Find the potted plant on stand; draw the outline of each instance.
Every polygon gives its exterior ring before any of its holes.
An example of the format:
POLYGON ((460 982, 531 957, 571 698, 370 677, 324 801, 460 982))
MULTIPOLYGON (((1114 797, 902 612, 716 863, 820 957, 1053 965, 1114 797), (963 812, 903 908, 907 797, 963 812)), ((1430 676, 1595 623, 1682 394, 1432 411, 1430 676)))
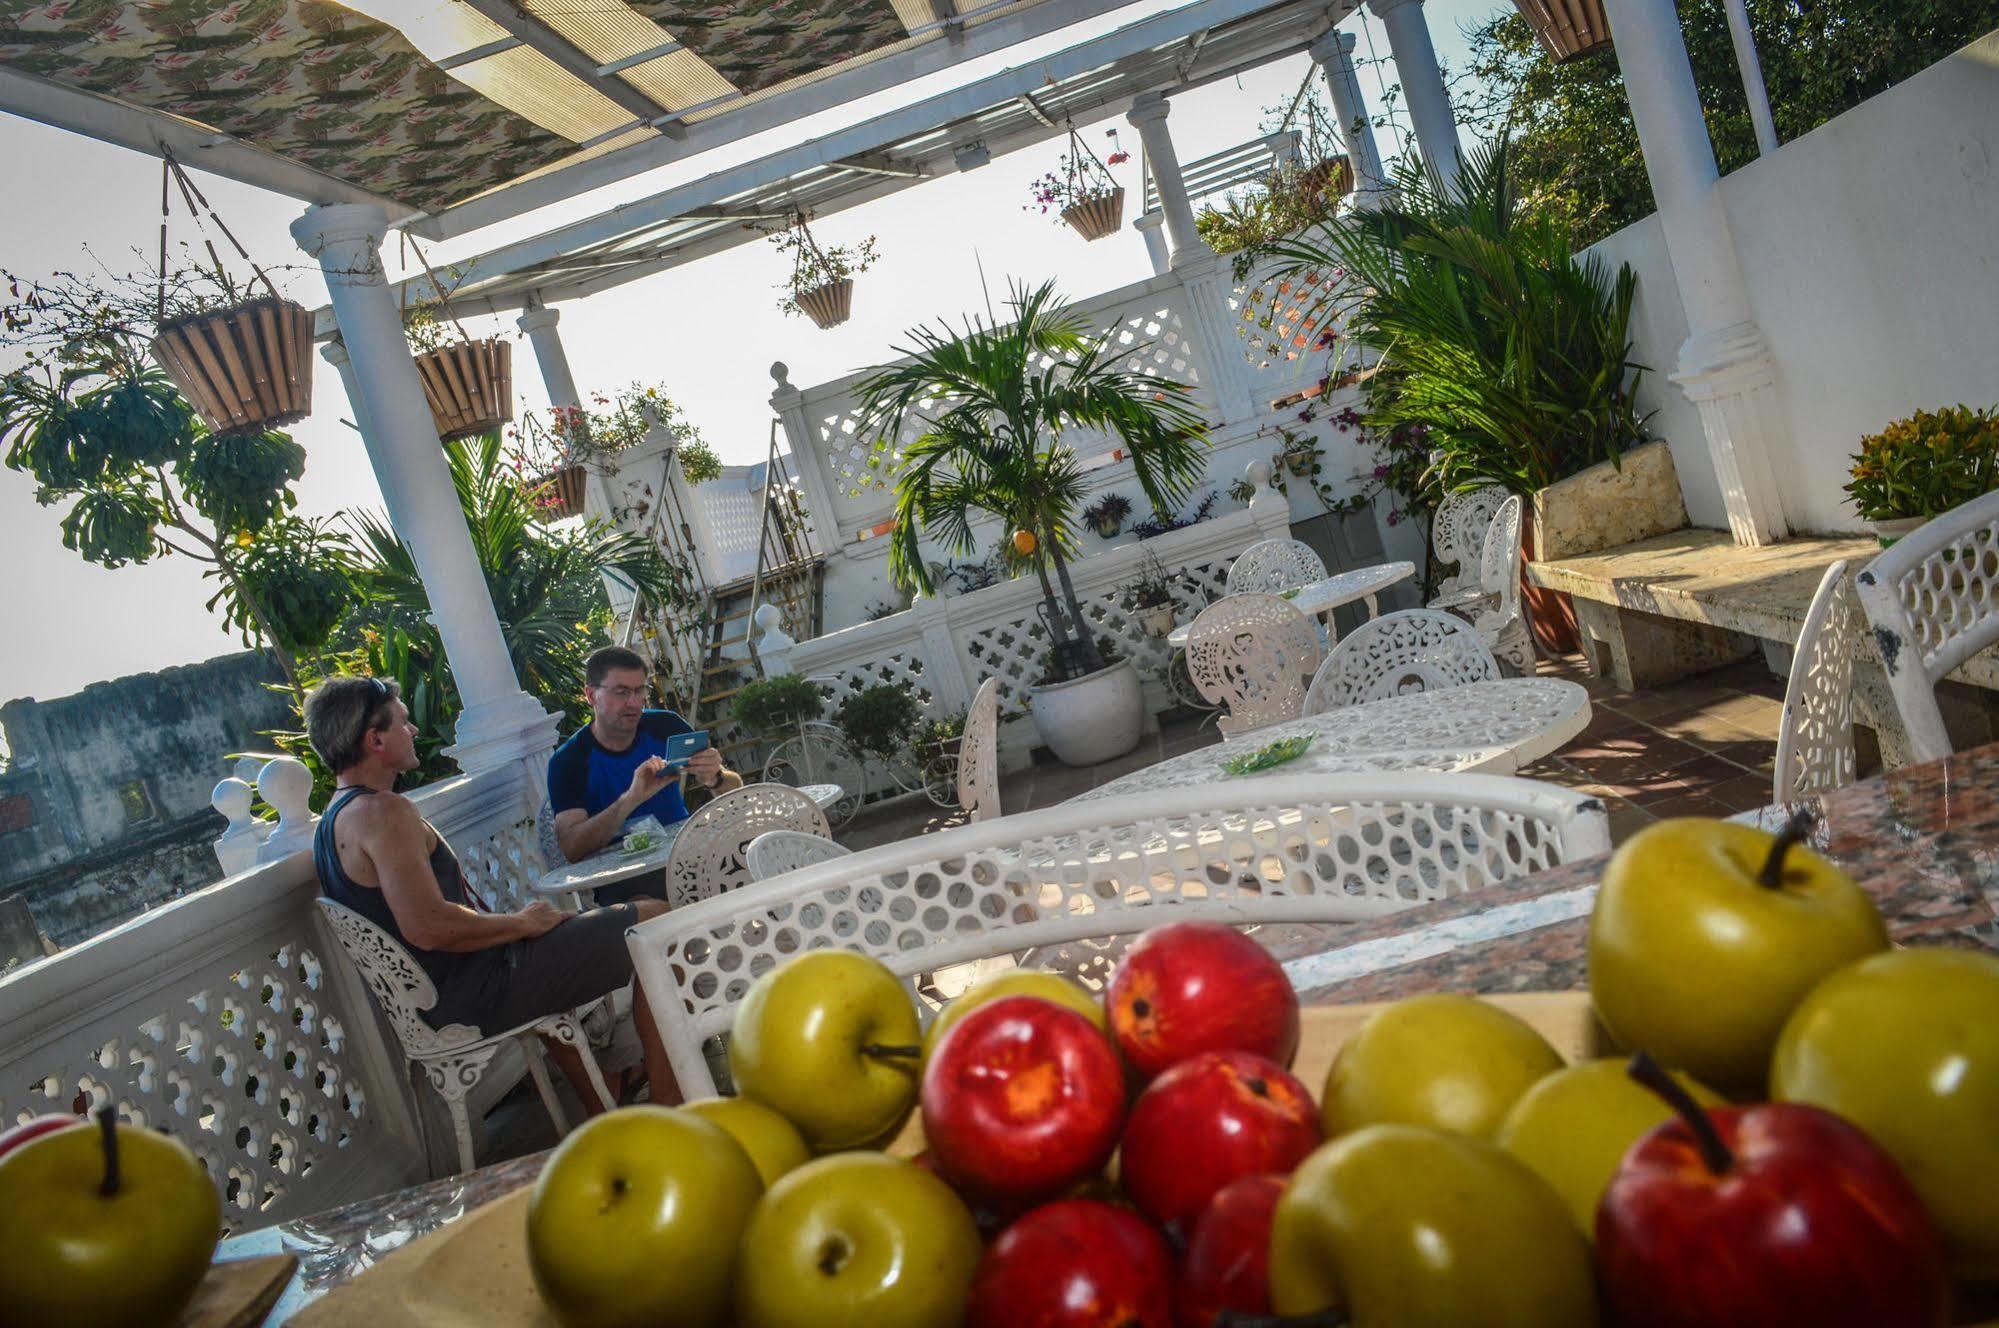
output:
POLYGON ((791 257, 793 267, 786 286, 787 293, 779 307, 787 314, 805 313, 822 331, 843 323, 851 316, 853 277, 869 269, 877 261, 876 238, 872 234, 855 246, 821 246, 811 232, 804 216, 800 214, 792 226, 770 237, 776 250, 791 257))
POLYGON ((1962 405, 1921 412, 1889 424, 1882 432, 1862 438, 1846 490, 1862 519, 1867 520, 1884 548, 1930 519, 1999 487, 1999 409, 1974 409, 1962 405))
MULTIPOLYGON (((1121 226, 1124 191, 1110 172, 1107 163, 1086 146, 1071 125, 1069 132, 1070 149, 1059 161, 1057 170, 1044 175, 1031 184, 1032 202, 1026 207, 1037 208, 1042 215, 1053 211, 1088 242, 1115 234, 1121 226)), ((1120 164, 1129 157, 1122 151, 1112 153, 1108 164, 1120 164)))
POLYGON ((1181 575, 1168 572, 1155 554, 1147 550, 1133 579, 1120 589, 1120 598, 1126 609, 1135 615, 1145 631, 1156 639, 1164 639, 1176 626, 1179 604, 1176 591, 1186 583, 1181 575))
POLYGON ((1121 533, 1123 523, 1133 510, 1129 497, 1113 492, 1103 495, 1083 510, 1081 517, 1085 524, 1102 539, 1109 540, 1121 533))
POLYGON ((1012 529, 1015 554, 1033 570, 1042 589, 1041 624, 1055 652, 1055 679, 1030 690, 1034 720, 1042 739, 1065 764, 1089 765, 1123 754, 1140 740, 1144 716, 1138 676, 1129 663, 1104 661, 1068 572, 1087 477, 1064 435, 1071 428, 1114 433, 1154 507, 1177 508, 1202 477, 1207 426, 1186 385, 1125 366, 1139 357, 1059 306, 1052 282, 1011 292, 1012 324, 994 327, 972 316, 955 336, 947 326, 912 330, 913 347, 902 361, 870 372, 856 387, 863 437, 898 437, 906 422, 921 422, 924 431, 908 445, 897 470, 895 519, 889 553, 891 572, 900 583, 935 593, 920 543, 926 533, 956 554, 974 549, 973 513, 990 513, 1012 529), (949 404, 932 418, 918 412, 939 396, 949 404))

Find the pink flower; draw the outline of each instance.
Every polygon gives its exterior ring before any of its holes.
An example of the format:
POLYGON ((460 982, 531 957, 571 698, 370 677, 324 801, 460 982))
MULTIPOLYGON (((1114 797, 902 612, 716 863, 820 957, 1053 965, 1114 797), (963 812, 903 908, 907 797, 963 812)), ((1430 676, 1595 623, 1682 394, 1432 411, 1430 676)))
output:
POLYGON ((1385 464, 1379 464, 1374 468, 1373 477, 1378 480, 1387 478, 1389 472, 1389 467, 1385 464))

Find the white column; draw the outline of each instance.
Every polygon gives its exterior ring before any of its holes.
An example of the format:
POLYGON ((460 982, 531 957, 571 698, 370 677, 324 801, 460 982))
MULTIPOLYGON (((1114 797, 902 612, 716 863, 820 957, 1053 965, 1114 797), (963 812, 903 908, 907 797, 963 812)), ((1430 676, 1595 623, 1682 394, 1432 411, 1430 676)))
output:
POLYGON ((1777 398, 1775 358, 1753 316, 1718 184, 1718 172, 1673 0, 1607 0, 1606 9, 1690 333, 1671 376, 1698 408, 1733 535, 1742 544, 1763 544, 1782 538, 1789 530, 1776 477, 1790 450, 1781 402, 1777 398))
POLYGON ((1155 276, 1164 275, 1170 268, 1170 254, 1164 231, 1165 216, 1162 210, 1143 214, 1134 219, 1131 226, 1141 234, 1155 276))
POLYGON ((347 356, 365 443, 395 531, 412 548, 463 704, 450 754, 467 772, 522 758, 552 735, 556 720, 520 689, 452 482, 378 251, 387 226, 384 210, 371 204, 316 205, 291 225, 300 247, 321 262, 347 356))
POLYGON ((1156 186, 1171 247, 1171 265, 1176 267, 1185 262, 1211 255, 1213 251, 1200 239, 1178 156, 1166 124, 1171 104, 1158 92, 1139 93, 1126 120, 1138 130, 1144 148, 1146 164, 1156 186))
POLYGON ((1433 44, 1422 10, 1422 0, 1368 0, 1368 7, 1383 22, 1421 155, 1439 187, 1448 193, 1456 189, 1461 165, 1456 125, 1433 44))
POLYGON ((320 347, 321 356, 339 372, 354 418, 353 422, 365 441, 374 432, 355 375, 351 358, 342 340, 336 337, 320 347))
POLYGON ((1725 8, 1733 46, 1760 155, 1774 153, 1780 146, 1765 82, 1747 11, 1746 0, 1725 0, 1725 8))
POLYGON ((844 557, 847 540, 841 531, 831 485, 825 470, 823 454, 804 410, 803 395, 788 379, 788 367, 782 362, 774 362, 768 371, 776 384, 769 403, 779 419, 789 445, 790 467, 803 492, 816 551, 828 557, 844 557))
POLYGON ((1355 177, 1354 207, 1374 208, 1393 194, 1375 139, 1372 123, 1367 114, 1352 56, 1357 41, 1353 34, 1332 30, 1320 37, 1310 49, 1311 58, 1320 66, 1330 94, 1339 128, 1355 177))
POLYGON ((517 326, 527 337, 532 347, 551 405, 558 408, 573 409, 581 407, 582 403, 557 328, 561 311, 542 305, 538 297, 533 297, 528 307, 517 320, 517 326))

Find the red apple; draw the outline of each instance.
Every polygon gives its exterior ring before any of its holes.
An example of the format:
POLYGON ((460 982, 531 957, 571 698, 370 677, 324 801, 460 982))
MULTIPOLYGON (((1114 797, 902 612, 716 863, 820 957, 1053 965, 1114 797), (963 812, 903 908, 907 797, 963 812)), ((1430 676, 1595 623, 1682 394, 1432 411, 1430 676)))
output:
POLYGON ((1101 1170, 1116 1148, 1126 1112, 1123 1071, 1112 1045, 1090 1020, 1071 1009, 1035 997, 1015 996, 994 1001, 965 1015, 937 1045, 924 1072, 920 1096, 924 1135, 938 1172, 965 1193, 998 1208, 1054 1197, 1101 1170))
POLYGON ((1126 1059, 1146 1079, 1176 1063, 1205 1050, 1242 1050, 1288 1065, 1296 1052, 1299 1035, 1298 999, 1280 965, 1259 943, 1220 923, 1181 921, 1145 932, 1124 956, 1105 994, 1111 1031, 1126 1059))
POLYGON ((1659 1126, 1631 1147, 1600 1202, 1596 1227, 1598 1266, 1607 1297, 1622 1328, 1879 1328, 1934 1328, 1948 1323, 1949 1285, 1939 1234, 1916 1194, 1891 1159, 1860 1131, 1828 1111, 1792 1104, 1702 1109, 1643 1054, 1634 1058, 1632 1074, 1673 1102, 1681 1117, 1659 1126))
POLYGON ((1262 1316, 1272 1313, 1268 1268, 1274 1210, 1289 1180, 1285 1175, 1261 1174, 1239 1178, 1222 1189, 1194 1223, 1180 1269, 1176 1300, 1177 1328, 1215 1328, 1216 1318, 1225 1310, 1237 1315, 1262 1316))
POLYGON ((1262 1173, 1287 1174, 1322 1142, 1319 1114, 1306 1087, 1275 1062, 1245 1051, 1206 1051, 1178 1063, 1156 1078, 1132 1104, 1121 1146, 1120 1177, 1127 1194, 1142 1213, 1163 1226, 1185 1232, 1225 1185, 1242 1177, 1262 1173))
POLYGON ((967 1302, 966 1328, 1173 1328, 1171 1251, 1158 1231, 1131 1211, 1094 1200, 1068 1200, 1041 1206, 1011 1225, 986 1252, 974 1276, 967 1302))
POLYGON ((5 1156, 9 1152, 34 1139, 51 1132, 88 1123, 81 1117, 70 1115, 44 1114, 24 1121, 5 1131, 0 1133, 0 1156, 5 1156))

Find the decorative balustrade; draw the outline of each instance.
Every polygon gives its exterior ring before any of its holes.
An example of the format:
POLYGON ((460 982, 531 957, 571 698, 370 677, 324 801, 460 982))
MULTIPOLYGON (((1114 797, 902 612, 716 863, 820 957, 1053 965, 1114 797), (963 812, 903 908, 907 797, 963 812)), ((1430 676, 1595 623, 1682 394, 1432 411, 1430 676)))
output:
MULTIPOLYGON (((292 853, 195 892, 0 980, 0 1123, 116 1103, 120 1119, 179 1137, 203 1160, 224 1199, 225 1223, 244 1231, 392 1190, 423 1178, 428 1167, 403 1060, 313 903, 319 892, 309 853, 292 853)), ((496 910, 520 907, 540 872, 529 782, 518 764, 444 781, 413 795, 424 814, 454 846, 469 878, 496 910)))
MULTIPOLYGON (((832 703, 872 686, 891 685, 908 690, 931 716, 962 710, 984 679, 997 676, 1003 713, 1019 714, 1041 675, 1049 637, 1037 611, 1043 599, 1037 579, 1024 577, 962 595, 919 599, 909 610, 800 643, 772 633, 759 639, 760 656, 768 673, 794 672, 825 679, 832 703)), ((1169 646, 1148 633, 1118 595, 1149 553, 1182 577, 1180 617, 1186 618, 1221 592, 1228 564, 1249 543, 1288 531, 1288 505, 1267 487, 1268 465, 1259 461, 1251 465, 1259 496, 1249 507, 1147 541, 1114 547, 1069 565, 1089 628, 1112 642, 1151 681, 1146 691, 1155 711, 1171 704, 1161 678, 1172 656, 1169 646)))

